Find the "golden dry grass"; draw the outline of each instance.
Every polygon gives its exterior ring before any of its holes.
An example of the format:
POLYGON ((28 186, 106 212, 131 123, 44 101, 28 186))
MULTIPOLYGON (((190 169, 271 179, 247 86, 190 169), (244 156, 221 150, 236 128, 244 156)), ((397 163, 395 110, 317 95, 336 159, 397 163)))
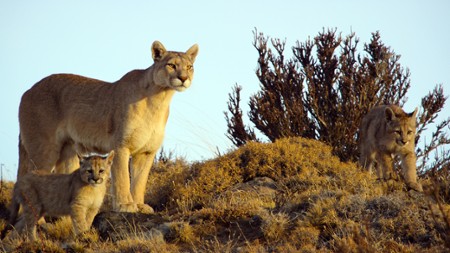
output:
MULTIPOLYGON (((407 192, 403 182, 382 183, 353 163, 344 163, 331 154, 331 147, 317 141, 298 138, 288 138, 270 144, 252 143, 212 160, 190 164, 181 159, 164 160, 156 163, 149 178, 146 200, 168 222, 164 224, 165 233, 158 236, 141 233, 121 234, 116 242, 100 238, 94 229, 82 237, 74 238, 70 235, 70 223, 63 219, 50 224, 39 232, 40 241, 32 243, 17 239, 8 245, 9 249, 36 252, 43 244, 48 251, 96 252, 418 252, 448 252, 450 207, 448 198, 449 184, 441 174, 439 182, 431 179, 421 180, 427 193, 407 192)), ((8 197, 0 196, 1 203, 8 202, 8 197)), ((2 242, 0 249, 5 249, 6 242, 2 242)))

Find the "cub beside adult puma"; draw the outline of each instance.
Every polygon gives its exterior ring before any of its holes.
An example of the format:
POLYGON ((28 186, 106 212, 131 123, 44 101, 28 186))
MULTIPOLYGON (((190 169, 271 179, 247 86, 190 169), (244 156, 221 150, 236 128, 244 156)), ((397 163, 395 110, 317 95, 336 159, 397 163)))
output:
MULTIPOLYGON (((24 233, 32 239, 36 239, 36 225, 39 219, 45 215, 53 216, 57 216, 71 215, 75 235, 89 230, 95 216, 98 212, 103 202, 106 191, 106 181, 109 177, 110 171, 114 156, 114 150, 107 157, 98 156, 84 157, 80 158, 80 168, 69 174, 47 174, 40 171, 31 172, 19 178, 14 187, 11 205, 10 226, 14 225, 15 229, 20 233, 24 233), (20 205, 22 209, 21 219, 16 223, 20 205)), ((2 237, 5 237, 6 230, 2 232, 2 237)))
POLYGON ((62 172, 66 167, 70 171, 76 168, 77 160, 74 146, 81 147, 83 152, 94 152, 103 153, 114 149, 116 154, 112 169, 112 179, 113 207, 114 211, 135 212, 139 210, 153 211, 144 201, 145 189, 149 173, 156 153, 162 143, 171 100, 176 91, 183 91, 190 87, 194 73, 193 64, 198 52, 198 46, 194 45, 184 53, 167 51, 160 42, 156 41, 152 45, 152 53, 154 64, 145 70, 132 70, 115 83, 110 83, 77 75, 63 74, 52 75, 43 79, 22 95, 19 111, 20 134, 19 149, 19 178, 32 168, 62 172))
POLYGON ((422 191, 422 187, 417 181, 415 146, 416 120, 417 109, 411 113, 405 113, 400 107, 393 105, 383 105, 374 108, 364 117, 360 126, 359 138, 360 158, 360 165, 370 171, 376 165, 377 176, 381 179, 388 180, 397 177, 393 169, 394 162, 393 157, 398 155, 401 160, 401 173, 408 187, 417 191, 422 191))

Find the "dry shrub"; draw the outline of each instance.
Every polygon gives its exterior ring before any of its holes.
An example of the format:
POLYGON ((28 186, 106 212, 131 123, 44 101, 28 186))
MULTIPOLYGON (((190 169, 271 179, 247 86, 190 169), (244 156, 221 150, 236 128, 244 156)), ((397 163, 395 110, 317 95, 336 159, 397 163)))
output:
POLYGON ((289 217, 287 214, 283 213, 270 213, 264 217, 263 218, 263 222, 261 228, 262 231, 265 239, 269 242, 277 242, 285 238, 285 235, 290 224, 289 217))
POLYGON ((236 252, 232 249, 236 248, 236 244, 237 243, 232 240, 228 240, 227 242, 222 242, 216 237, 212 238, 214 239, 206 240, 202 241, 202 243, 193 247, 193 251, 196 252, 216 252, 227 253, 231 253, 236 252))
POLYGON ((184 159, 178 158, 172 159, 160 157, 153 167, 149 176, 145 198, 146 202, 150 205, 157 211, 161 211, 173 207, 174 203, 173 196, 176 191, 184 186, 186 179, 189 175, 189 164, 184 159))
POLYGON ((321 228, 324 227, 336 227, 339 221, 338 220, 336 212, 333 206, 336 200, 330 199, 323 199, 325 200, 320 200, 312 205, 308 210, 305 215, 304 220, 308 223, 315 227, 321 228))
POLYGON ((41 225, 42 229, 49 238, 55 240, 64 241, 74 236, 72 222, 71 218, 67 216, 59 218, 55 221, 57 222, 51 223, 47 222, 47 223, 41 225))
POLYGON ((133 237, 134 238, 129 238, 116 242, 117 248, 112 252, 129 253, 147 252, 168 253, 175 253, 180 251, 177 246, 173 244, 168 244, 162 239, 158 237, 145 238, 133 237))
POLYGON ((246 218, 251 217, 255 215, 259 215, 264 212, 264 208, 268 208, 273 207, 274 202, 268 203, 261 199, 256 195, 252 193, 246 192, 232 192, 228 191, 219 196, 211 202, 207 209, 211 210, 214 215, 218 219, 222 221, 234 221, 240 218, 246 218))
MULTIPOLYGON (((249 143, 237 150, 218 158, 201 163, 196 163, 190 166, 185 164, 166 167, 162 168, 156 167, 150 177, 149 184, 149 192, 148 196, 150 200, 161 200, 164 206, 174 208, 184 213, 214 206, 220 206, 220 199, 223 198, 238 205, 240 200, 247 201, 255 198, 251 196, 247 197, 243 194, 233 193, 224 193, 236 184, 247 182, 260 177, 267 177, 275 180, 287 195, 306 189, 319 189, 337 187, 353 192, 362 191, 369 186, 370 177, 358 172, 359 168, 353 164, 340 162, 338 158, 332 155, 332 148, 318 141, 301 138, 290 138, 277 141, 273 144, 249 143), (355 179, 360 179, 360 183, 346 178, 347 174, 355 175, 355 179)), ((262 204, 266 209, 272 205, 269 201, 262 204)), ((154 206, 162 205, 155 202, 154 206)))
POLYGON ((57 241, 50 240, 44 237, 41 237, 34 241, 26 240, 21 238, 17 238, 13 240, 8 240, 8 239, 1 241, 0 245, 0 249, 4 250, 4 252, 47 252, 62 253, 66 252, 62 247, 61 243, 57 241))
MULTIPOLYGON (((9 181, 0 181, 0 219, 8 219, 9 215, 9 207, 12 195, 12 191, 14 186, 14 183, 9 181)), ((4 229, 3 228, 5 224, 0 222, 0 229, 4 229)))
POLYGON ((319 241, 320 229, 317 228, 312 226, 308 226, 304 224, 300 221, 297 221, 297 223, 293 230, 291 232, 289 236, 289 241, 293 244, 299 248, 307 247, 308 245, 313 246, 315 247, 319 241))
POLYGON ((189 223, 185 222, 173 222, 168 224, 167 224, 169 231, 169 232, 165 237, 166 240, 170 242, 178 243, 178 242, 190 244, 190 245, 198 241, 198 239, 196 236, 192 227, 189 223))

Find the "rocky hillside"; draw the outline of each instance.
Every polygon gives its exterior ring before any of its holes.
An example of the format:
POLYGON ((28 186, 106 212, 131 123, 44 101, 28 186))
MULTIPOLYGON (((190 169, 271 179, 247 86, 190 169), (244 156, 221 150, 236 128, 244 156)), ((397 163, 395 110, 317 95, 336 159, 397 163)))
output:
MULTIPOLYGON (((149 179, 146 201, 156 209, 156 214, 123 214, 108 212, 108 206, 103 207, 105 211, 97 216, 92 231, 75 239, 70 236, 70 222, 67 218, 50 222, 40 229, 40 240, 33 243, 17 240, 6 240, 1 244, 0 249, 9 250, 72 252, 298 252, 447 252, 450 248, 450 205, 448 177, 421 180, 426 193, 408 192, 402 182, 380 182, 353 163, 344 163, 331 154, 331 147, 319 142, 300 138, 290 138, 268 144, 252 143, 215 159, 191 164, 179 159, 162 159, 156 163, 149 179)), ((9 199, 4 197, 8 191, 3 188, 1 200, 4 204, 9 199)), ((0 205, 3 219, 5 215, 4 205, 0 205)))

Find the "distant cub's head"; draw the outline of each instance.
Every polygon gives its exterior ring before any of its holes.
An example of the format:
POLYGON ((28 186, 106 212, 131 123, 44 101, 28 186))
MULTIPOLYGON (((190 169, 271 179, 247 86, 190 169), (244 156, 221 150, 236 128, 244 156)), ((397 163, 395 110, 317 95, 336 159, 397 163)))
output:
POLYGON ((84 157, 80 157, 80 164, 81 180, 94 186, 99 185, 106 181, 110 173, 110 170, 114 156, 114 151, 112 151, 106 156, 102 156, 96 155, 84 157))
POLYGON ((198 53, 198 46, 196 43, 184 53, 167 51, 163 45, 159 41, 155 41, 152 45, 152 54, 154 62, 154 68, 156 72, 153 77, 154 83, 165 88, 173 89, 179 91, 183 91, 190 87, 192 80, 193 80, 194 70, 193 64, 198 53))
POLYGON ((387 127, 388 134, 392 135, 395 139, 395 142, 400 146, 404 146, 415 142, 416 125, 416 121, 417 107, 414 112, 410 113, 405 113, 402 109, 398 108, 394 108, 386 107, 385 112, 387 127))

